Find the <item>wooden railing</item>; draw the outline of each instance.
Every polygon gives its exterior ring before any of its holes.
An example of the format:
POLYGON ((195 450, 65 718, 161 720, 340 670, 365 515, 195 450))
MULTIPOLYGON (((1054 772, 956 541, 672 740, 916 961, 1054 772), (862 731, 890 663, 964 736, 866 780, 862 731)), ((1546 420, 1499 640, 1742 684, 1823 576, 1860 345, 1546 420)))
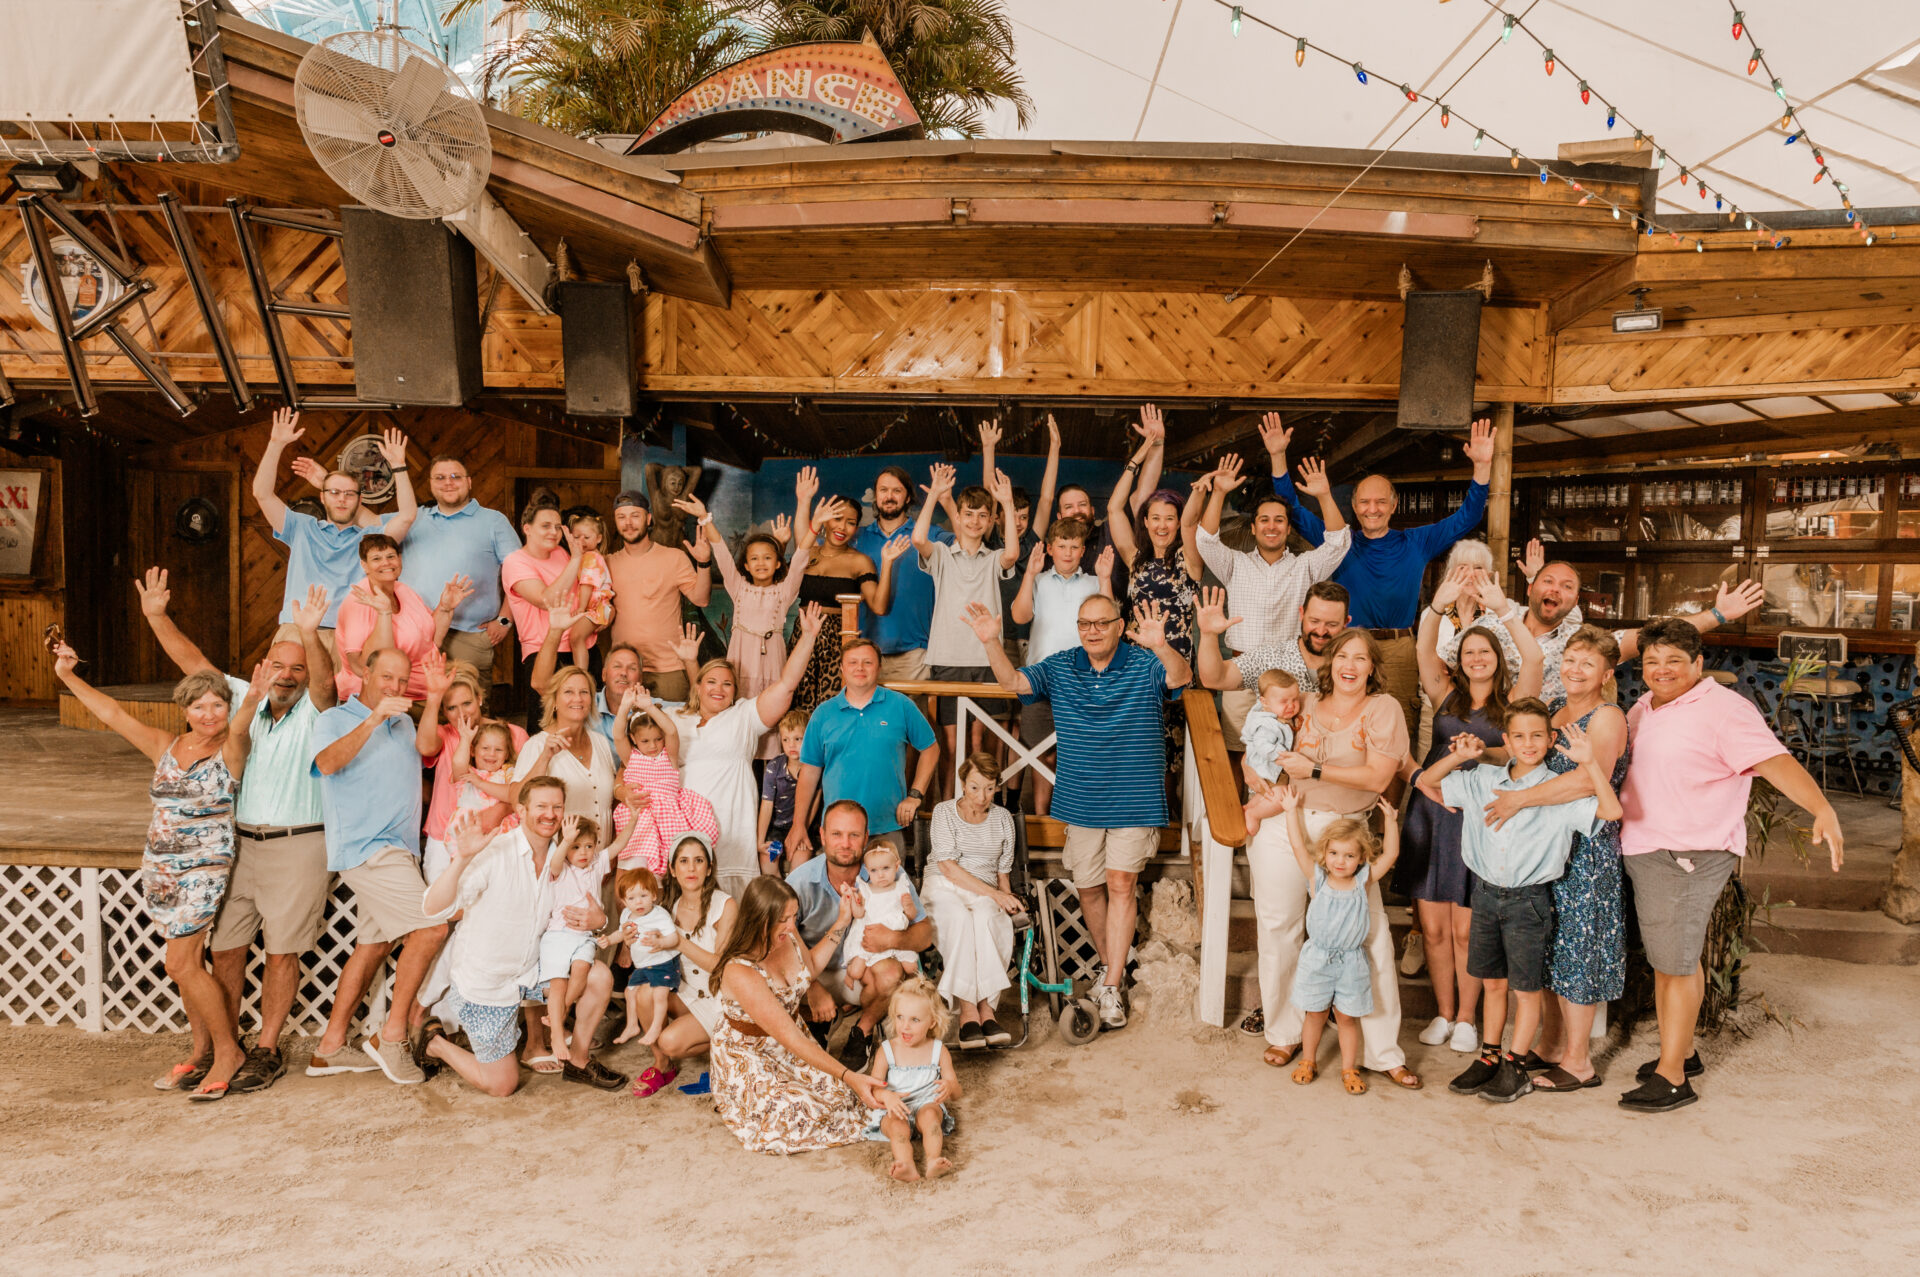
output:
POLYGON ((1183 696, 1186 719, 1186 751, 1183 781, 1183 832, 1188 839, 1202 939, 1196 1013, 1202 1023, 1224 1026, 1234 849, 1247 842, 1243 808, 1212 693, 1190 687, 1183 696))

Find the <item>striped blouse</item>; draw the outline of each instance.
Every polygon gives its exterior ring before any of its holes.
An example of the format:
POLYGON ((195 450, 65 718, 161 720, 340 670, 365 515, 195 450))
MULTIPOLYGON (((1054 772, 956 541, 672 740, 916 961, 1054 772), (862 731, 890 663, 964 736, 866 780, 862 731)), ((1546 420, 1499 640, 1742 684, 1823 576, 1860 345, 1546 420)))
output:
POLYGON ((937 804, 931 818, 931 848, 928 873, 936 872, 931 866, 941 861, 956 860, 962 869, 986 884, 997 886, 999 874, 1012 872, 1015 832, 1011 814, 1004 806, 990 806, 985 819, 976 825, 958 816, 956 799, 937 804))

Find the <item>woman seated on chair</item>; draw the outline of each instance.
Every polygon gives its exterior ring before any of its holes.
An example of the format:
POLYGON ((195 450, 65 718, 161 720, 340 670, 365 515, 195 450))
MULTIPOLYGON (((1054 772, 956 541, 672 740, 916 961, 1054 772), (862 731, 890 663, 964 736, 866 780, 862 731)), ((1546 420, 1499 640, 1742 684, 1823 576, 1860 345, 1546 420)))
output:
POLYGON ((921 889, 925 906, 932 913, 943 966, 938 992, 956 1007, 960 1018, 958 1045, 962 1050, 1011 1044, 1012 1036, 994 1018, 995 999, 1009 987, 1008 967, 1014 943, 1013 918, 1025 908, 1009 887, 1016 840, 1013 813, 992 803, 1002 768, 989 752, 975 752, 960 765, 960 796, 935 806, 930 822, 931 852, 921 889))

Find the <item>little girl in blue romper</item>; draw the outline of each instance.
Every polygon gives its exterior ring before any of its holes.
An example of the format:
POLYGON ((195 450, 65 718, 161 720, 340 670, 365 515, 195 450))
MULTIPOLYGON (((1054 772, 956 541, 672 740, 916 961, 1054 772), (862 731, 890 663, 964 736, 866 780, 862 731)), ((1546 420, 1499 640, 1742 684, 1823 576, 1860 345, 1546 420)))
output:
POLYGON ((1372 924, 1367 887, 1373 875, 1386 875, 1398 855, 1400 838, 1396 808, 1382 799, 1377 805, 1384 817, 1384 838, 1377 843, 1363 815, 1343 818, 1328 826, 1317 841, 1308 839, 1298 791, 1289 787, 1276 796, 1289 821, 1289 840, 1301 870, 1311 881, 1311 897, 1305 918, 1307 937, 1298 961, 1290 998, 1303 1015, 1301 1062, 1291 1077, 1296 1084, 1309 1084, 1317 1077, 1316 1056, 1330 1008, 1336 1020, 1343 1082, 1348 1094, 1361 1095, 1369 1089, 1358 1064, 1361 1034, 1358 1021, 1374 1009, 1365 945, 1372 924))
POLYGON ((903 981, 889 1000, 888 1022, 891 1035, 874 1058, 870 1076, 885 1084, 877 1094, 886 1107, 871 1112, 866 1138, 891 1142, 894 1158, 889 1175, 905 1183, 923 1178, 914 1168, 911 1143, 916 1130, 923 1142, 927 1178, 939 1178, 954 1169, 943 1153, 944 1136, 953 1130, 954 1118, 945 1105, 962 1093, 954 1067, 942 1041, 948 1025, 948 1013, 932 981, 918 976, 903 981))

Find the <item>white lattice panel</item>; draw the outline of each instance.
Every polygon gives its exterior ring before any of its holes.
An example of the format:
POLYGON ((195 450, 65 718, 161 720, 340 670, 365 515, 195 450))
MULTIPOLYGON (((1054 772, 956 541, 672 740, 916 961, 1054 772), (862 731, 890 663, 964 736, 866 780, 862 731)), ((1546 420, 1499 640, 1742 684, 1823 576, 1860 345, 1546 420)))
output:
POLYGON ((1087 928, 1077 893, 1066 878, 1045 879, 1039 886, 1050 924, 1048 930, 1061 976, 1083 984, 1091 984, 1098 973, 1100 962, 1099 952, 1087 928))
POLYGON ((10 1024, 87 1024, 88 1014, 86 967, 86 900, 92 890, 82 878, 98 871, 50 866, 5 866, 0 875, 0 997, 10 1024))

